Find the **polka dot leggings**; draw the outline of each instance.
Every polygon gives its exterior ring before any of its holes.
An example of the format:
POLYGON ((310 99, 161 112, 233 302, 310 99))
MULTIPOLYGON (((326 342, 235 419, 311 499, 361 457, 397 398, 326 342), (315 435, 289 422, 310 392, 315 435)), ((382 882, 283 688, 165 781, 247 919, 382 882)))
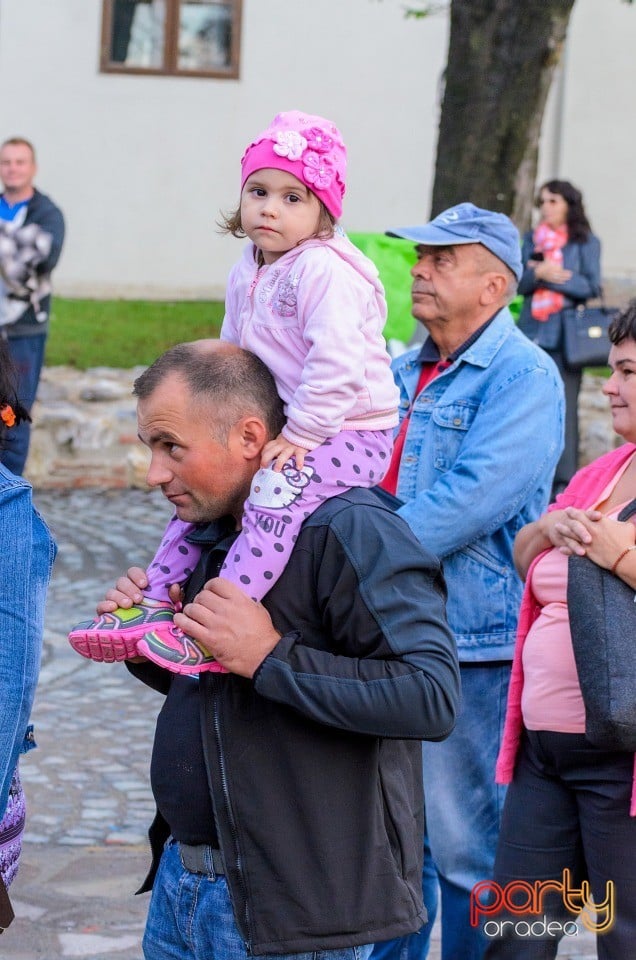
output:
MULTIPOLYGON (((302 524, 324 501, 353 487, 372 487, 382 480, 389 466, 393 441, 393 430, 380 431, 343 431, 306 455, 304 467, 299 470, 293 460, 288 461, 280 473, 268 468, 261 469, 254 475, 249 498, 245 504, 241 532, 230 551, 220 574, 243 589, 252 599, 261 600, 279 578, 286 565, 302 524)), ((150 584, 146 594, 156 600, 167 600, 170 584, 185 580, 198 561, 199 549, 183 539, 193 527, 173 518, 166 531, 160 547, 148 570, 150 584)))

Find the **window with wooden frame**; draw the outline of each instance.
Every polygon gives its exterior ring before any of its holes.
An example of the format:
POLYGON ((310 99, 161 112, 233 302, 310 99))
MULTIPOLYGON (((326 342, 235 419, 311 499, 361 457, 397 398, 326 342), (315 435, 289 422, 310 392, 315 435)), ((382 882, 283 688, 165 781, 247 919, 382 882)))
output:
POLYGON ((104 72, 238 78, 239 69, 241 0, 147 0, 103 0, 103 13, 100 69, 104 72))

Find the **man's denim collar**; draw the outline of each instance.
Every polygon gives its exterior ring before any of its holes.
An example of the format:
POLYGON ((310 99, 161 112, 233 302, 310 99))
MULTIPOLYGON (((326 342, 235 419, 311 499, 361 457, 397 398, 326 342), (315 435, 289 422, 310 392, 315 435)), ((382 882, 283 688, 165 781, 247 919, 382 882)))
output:
MULTIPOLYGON (((479 328, 447 358, 450 366, 461 357, 465 362, 484 367, 488 366, 509 332, 512 319, 508 308, 503 308, 479 328)), ((439 350, 429 335, 424 342, 416 360, 420 363, 437 363, 441 359, 439 350)))

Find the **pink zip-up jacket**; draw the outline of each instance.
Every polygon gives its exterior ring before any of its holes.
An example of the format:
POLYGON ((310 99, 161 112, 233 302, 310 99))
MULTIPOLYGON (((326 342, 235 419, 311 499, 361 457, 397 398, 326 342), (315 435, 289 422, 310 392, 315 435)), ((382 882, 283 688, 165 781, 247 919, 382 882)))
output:
MULTIPOLYGON (((545 550, 536 556, 528 569, 520 608, 516 642, 513 661, 502 744, 496 764, 496 782, 502 784, 511 783, 523 727, 521 704, 524 679, 522 660, 523 647, 530 628, 539 615, 541 609, 532 591, 531 584, 533 570, 537 563, 549 551, 545 550)), ((581 509, 586 509, 595 504, 605 488, 625 462, 636 450, 636 445, 627 443, 602 456, 576 473, 566 488, 548 508, 548 512, 572 506, 581 509)), ((636 755, 630 812, 630 816, 636 816, 636 755)))
POLYGON ((337 235, 330 239, 305 241, 268 266, 259 269, 255 258, 256 248, 250 244, 230 273, 226 296, 226 312, 220 336, 258 355, 272 373, 285 406, 286 424, 282 433, 291 443, 311 450, 342 430, 386 430, 397 426, 398 391, 390 368, 390 360, 382 334, 386 318, 386 302, 376 266, 344 236, 337 235))

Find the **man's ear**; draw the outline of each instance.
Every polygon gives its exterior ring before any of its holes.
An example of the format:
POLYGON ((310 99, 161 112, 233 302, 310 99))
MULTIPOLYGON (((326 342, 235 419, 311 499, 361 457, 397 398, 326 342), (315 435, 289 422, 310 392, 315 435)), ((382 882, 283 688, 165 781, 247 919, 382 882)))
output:
POLYGON ((480 300, 481 305, 486 306, 492 305, 504 300, 508 286, 509 280, 505 275, 494 272, 490 272, 484 275, 484 282, 481 293, 480 300))
POLYGON ((261 419, 255 416, 246 416, 237 422, 232 428, 232 432, 239 445, 242 454, 246 460, 251 460, 256 458, 260 458, 262 450, 269 439, 269 433, 267 427, 261 419))

